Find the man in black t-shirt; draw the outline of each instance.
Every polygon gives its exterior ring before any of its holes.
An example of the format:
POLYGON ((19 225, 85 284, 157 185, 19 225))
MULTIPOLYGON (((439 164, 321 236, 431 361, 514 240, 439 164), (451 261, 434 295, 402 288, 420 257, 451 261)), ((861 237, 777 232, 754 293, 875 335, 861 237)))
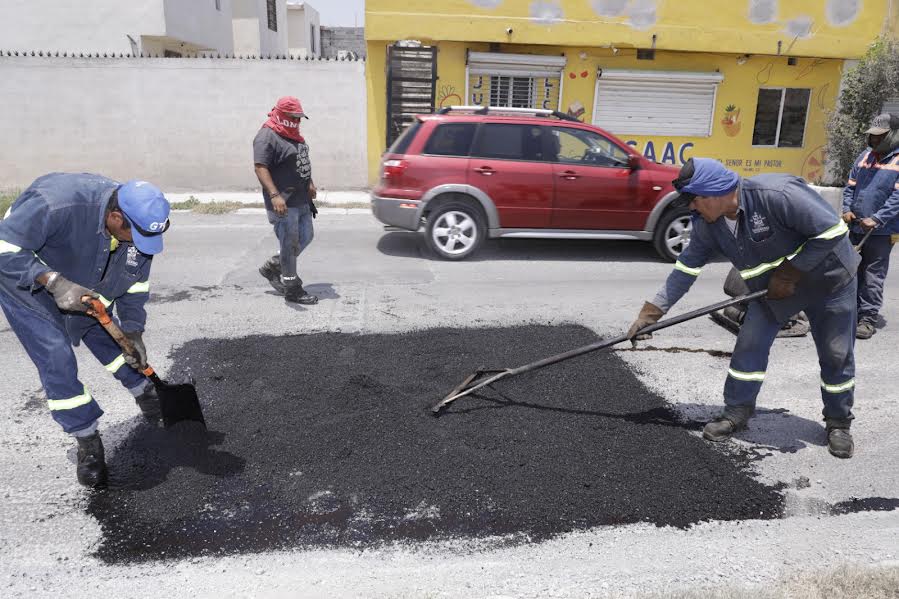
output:
POLYGON ((316 196, 316 189, 312 180, 312 172, 308 145, 300 132, 300 121, 306 117, 298 98, 282 96, 269 114, 269 118, 257 134, 253 143, 255 172, 261 184, 269 221, 273 226, 280 245, 279 255, 273 256, 258 270, 279 293, 284 293, 286 301, 309 305, 317 303, 319 299, 305 291, 297 271, 297 258, 313 239, 314 233, 313 223, 317 210, 313 202, 316 196))

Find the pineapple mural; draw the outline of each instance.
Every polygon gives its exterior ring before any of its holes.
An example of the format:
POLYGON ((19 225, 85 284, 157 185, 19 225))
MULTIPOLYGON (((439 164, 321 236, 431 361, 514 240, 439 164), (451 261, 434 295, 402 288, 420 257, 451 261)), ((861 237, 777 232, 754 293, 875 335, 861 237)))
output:
POLYGON ((741 128, 740 115, 740 109, 731 104, 726 106, 724 117, 721 122, 727 135, 731 137, 734 137, 739 134, 741 128))
POLYGON ((740 115, 740 109, 731 104, 726 106, 724 117, 721 122, 724 127, 725 133, 730 137, 734 137, 739 134, 741 128, 740 115))

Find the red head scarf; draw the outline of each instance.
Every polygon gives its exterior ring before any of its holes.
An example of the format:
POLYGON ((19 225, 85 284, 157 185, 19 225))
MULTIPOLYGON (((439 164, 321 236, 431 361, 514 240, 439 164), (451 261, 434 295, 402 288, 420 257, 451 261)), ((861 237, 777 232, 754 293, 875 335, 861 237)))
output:
POLYGON ((303 136, 300 133, 299 125, 302 118, 308 118, 304 112, 301 103, 296 97, 281 97, 268 115, 269 119, 262 125, 273 130, 280 135, 298 142, 305 143, 303 136), (288 115, 298 115, 303 115, 299 118, 292 118, 288 115))

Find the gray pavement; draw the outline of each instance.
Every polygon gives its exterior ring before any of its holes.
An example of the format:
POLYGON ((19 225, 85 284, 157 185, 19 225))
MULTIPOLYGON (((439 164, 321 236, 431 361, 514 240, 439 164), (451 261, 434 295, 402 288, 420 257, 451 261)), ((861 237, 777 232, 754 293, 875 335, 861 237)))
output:
MULTIPOLYGON (((838 461, 827 454, 820 419, 817 362, 811 338, 779 340, 774 348, 758 416, 736 443, 757 455, 757 476, 770 483, 785 483, 789 517, 779 521, 713 522, 682 530, 641 525, 599 528, 532 545, 506 547, 491 541, 398 546, 372 551, 298 551, 118 567, 107 566, 90 555, 101 537, 97 523, 84 513, 85 493, 75 482, 72 444, 45 412, 36 371, 0 315, 0 389, 6 399, 0 442, 0 596, 68 597, 602 597, 725 583, 767 588, 776 577, 848 563, 899 564, 899 511, 864 512, 836 517, 821 514, 826 505, 858 498, 899 498, 899 438, 893 430, 899 403, 894 347, 899 324, 899 278, 894 269, 885 290, 887 328, 857 347, 856 458, 838 461)), ((431 258, 418 234, 384 232, 368 213, 321 214, 316 221, 316 239, 303 257, 301 272, 309 290, 323 298, 315 307, 288 306, 255 271, 277 246, 263 214, 251 211, 221 216, 175 213, 165 251, 154 263, 149 327, 145 336, 152 360, 163 374, 169 369, 168 350, 194 338, 335 331, 386 332, 434 327, 576 322, 604 335, 619 334, 671 269, 657 260, 648 243, 494 240, 473 260, 454 264, 431 258)), ((709 417, 719 404, 727 361, 707 353, 622 351, 644 382, 692 417, 709 417)), ((81 376, 106 411, 106 428, 137 418, 133 401, 86 351, 78 349, 81 376)), ((652 347, 731 351, 734 337, 705 318, 658 334, 652 347)), ((727 264, 711 264, 675 312, 689 310, 719 300, 727 264)), ((106 436, 108 451, 115 452, 116 435, 106 436)))

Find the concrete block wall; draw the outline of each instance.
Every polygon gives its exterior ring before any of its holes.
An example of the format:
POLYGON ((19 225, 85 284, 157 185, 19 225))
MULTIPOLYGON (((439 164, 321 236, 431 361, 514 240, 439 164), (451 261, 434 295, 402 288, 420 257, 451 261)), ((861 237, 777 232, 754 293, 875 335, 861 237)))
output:
POLYGON ((364 28, 360 27, 321 27, 321 36, 322 56, 326 58, 336 58, 340 50, 347 50, 355 52, 359 58, 365 58, 366 54, 366 46, 364 36, 364 28))
POLYGON ((0 128, 4 137, 0 149, 0 189, 22 188, 42 174, 55 171, 100 173, 121 180, 136 178, 146 179, 169 191, 258 190, 252 162, 252 141, 279 96, 299 96, 310 119, 303 122, 303 132, 310 145, 314 179, 324 189, 361 189, 367 186, 367 124, 364 61, 265 59, 42 57, 0 55, 0 128))

